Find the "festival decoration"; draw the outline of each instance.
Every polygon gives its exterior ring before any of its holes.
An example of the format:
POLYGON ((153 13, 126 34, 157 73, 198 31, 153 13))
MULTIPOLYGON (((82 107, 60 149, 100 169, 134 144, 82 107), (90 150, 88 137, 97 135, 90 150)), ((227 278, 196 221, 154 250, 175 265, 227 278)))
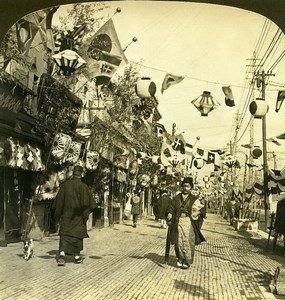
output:
POLYGON ((225 95, 225 104, 230 107, 236 106, 235 105, 234 98, 230 86, 223 86, 222 89, 225 95))
POLYGON ((148 77, 142 77, 136 82, 135 89, 137 96, 141 98, 141 99, 150 98, 154 96, 156 91, 156 86, 154 82, 148 77))
POLYGON ((99 153, 96 151, 94 151, 88 150, 86 154, 86 169, 91 170, 96 170, 98 166, 99 160, 99 153))
POLYGON ((275 112, 278 112, 280 109, 285 97, 285 90, 282 90, 278 92, 277 100, 276 101, 276 105, 275 112))
POLYGON ((169 74, 166 74, 162 84, 161 90, 161 94, 163 94, 163 92, 171 86, 175 84, 177 84, 181 82, 185 77, 181 76, 177 76, 172 74, 167 73, 169 74))
POLYGON ((255 147, 255 148, 251 150, 251 154, 253 158, 258 158, 262 155, 262 151, 259 147, 255 147))
POLYGON ((82 58, 76 52, 72 50, 67 49, 63 51, 52 56, 55 62, 59 69, 59 73, 61 73, 66 76, 68 76, 72 73, 81 68, 86 64, 86 61, 82 58))
POLYGON ((220 104, 218 101, 214 100, 209 91, 204 91, 203 94, 191 101, 192 104, 201 112, 201 116, 208 116, 208 113, 220 106, 220 104))
POLYGON ((55 158, 59 159, 63 159, 68 149, 72 139, 71 138, 69 135, 63 133, 59 133, 55 136, 51 151, 51 153, 55 158))
POLYGON ((265 100, 261 98, 257 98, 257 99, 251 102, 249 106, 249 109, 250 113, 255 117, 253 118, 259 119, 266 115, 269 109, 269 107, 265 100))
POLYGON ((80 154, 82 144, 77 142, 72 141, 70 144, 68 149, 66 153, 65 160, 70 162, 74 164, 75 163, 78 161, 80 154))

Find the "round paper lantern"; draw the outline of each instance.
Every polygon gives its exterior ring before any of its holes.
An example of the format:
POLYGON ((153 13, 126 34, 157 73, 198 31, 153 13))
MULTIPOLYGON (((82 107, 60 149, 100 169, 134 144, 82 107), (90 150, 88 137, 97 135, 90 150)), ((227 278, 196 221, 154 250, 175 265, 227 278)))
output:
POLYGON ((139 79, 136 84, 135 89, 137 96, 143 99, 144 98, 150 98, 154 96, 156 91, 156 86, 154 82, 150 80, 152 79, 148 77, 143 77, 139 79))
POLYGON ((201 158, 195 158, 193 162, 194 166, 198 169, 201 169, 203 167, 204 163, 203 159, 201 158))
POLYGON ((269 107, 265 100, 261 98, 257 98, 257 99, 251 102, 249 106, 250 113, 254 116, 254 118, 260 119, 261 118, 264 116, 265 116, 269 109, 269 107))
POLYGON ((259 158, 262 154, 262 150, 259 148, 254 148, 251 152, 251 153, 254 159, 255 158, 259 158))

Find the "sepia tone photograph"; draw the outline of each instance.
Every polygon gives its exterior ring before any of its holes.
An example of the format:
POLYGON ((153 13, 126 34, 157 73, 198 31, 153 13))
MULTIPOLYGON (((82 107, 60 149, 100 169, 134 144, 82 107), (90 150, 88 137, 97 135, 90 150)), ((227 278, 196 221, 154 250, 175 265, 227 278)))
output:
POLYGON ((0 299, 23 300, 193 300, 256 300, 285 299, 285 103, 285 16, 285 2, 278 0, 135 1, 17 0, 12 2, 0 0, 0 259, 0 299))

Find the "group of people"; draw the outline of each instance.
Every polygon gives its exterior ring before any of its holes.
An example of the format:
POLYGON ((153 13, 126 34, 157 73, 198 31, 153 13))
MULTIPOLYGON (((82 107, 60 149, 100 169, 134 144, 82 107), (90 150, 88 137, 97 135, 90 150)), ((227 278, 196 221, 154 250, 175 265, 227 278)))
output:
MULTIPOLYGON (((206 215, 206 207, 200 201, 198 197, 191 193, 193 186, 193 179, 190 177, 185 177, 181 185, 182 191, 173 197, 168 193, 166 185, 162 187, 159 199, 159 216, 162 221, 162 227, 168 227, 167 234, 165 256, 165 262, 168 262, 169 256, 170 244, 174 245, 177 262, 177 266, 183 269, 188 269, 193 262, 195 250, 195 246, 206 240, 201 233, 202 222, 206 215)), ((66 255, 74 255, 74 263, 81 264, 83 260, 79 253, 83 250, 83 239, 88 237, 87 228, 86 224, 90 213, 92 212, 96 205, 89 188, 86 184, 81 181, 83 170, 82 166, 75 166, 73 172, 73 176, 61 185, 53 204, 54 213, 56 220, 60 223, 59 236, 60 234, 59 249, 59 254, 57 262, 58 266, 65 266, 66 255)), ((131 198, 133 221, 133 227, 136 227, 140 210, 140 198, 137 192, 131 198)))

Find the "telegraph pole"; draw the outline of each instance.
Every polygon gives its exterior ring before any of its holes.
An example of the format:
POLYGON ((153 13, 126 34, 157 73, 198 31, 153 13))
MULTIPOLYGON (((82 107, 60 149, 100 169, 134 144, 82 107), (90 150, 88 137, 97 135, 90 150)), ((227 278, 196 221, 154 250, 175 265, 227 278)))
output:
MULTIPOLYGON (((264 202, 265 222, 265 231, 267 231, 268 213, 268 197, 267 195, 268 191, 267 170, 268 172, 267 156, 267 152, 266 131, 266 113, 262 118, 262 134, 263 154, 263 172, 264 186, 263 190, 264 194, 264 202)), ((254 73, 257 78, 257 88, 261 87, 262 98, 265 102, 265 81, 267 77, 271 76, 275 76, 276 75, 271 73, 273 72, 268 73, 270 72, 265 73, 264 69, 260 72, 254 73)))

